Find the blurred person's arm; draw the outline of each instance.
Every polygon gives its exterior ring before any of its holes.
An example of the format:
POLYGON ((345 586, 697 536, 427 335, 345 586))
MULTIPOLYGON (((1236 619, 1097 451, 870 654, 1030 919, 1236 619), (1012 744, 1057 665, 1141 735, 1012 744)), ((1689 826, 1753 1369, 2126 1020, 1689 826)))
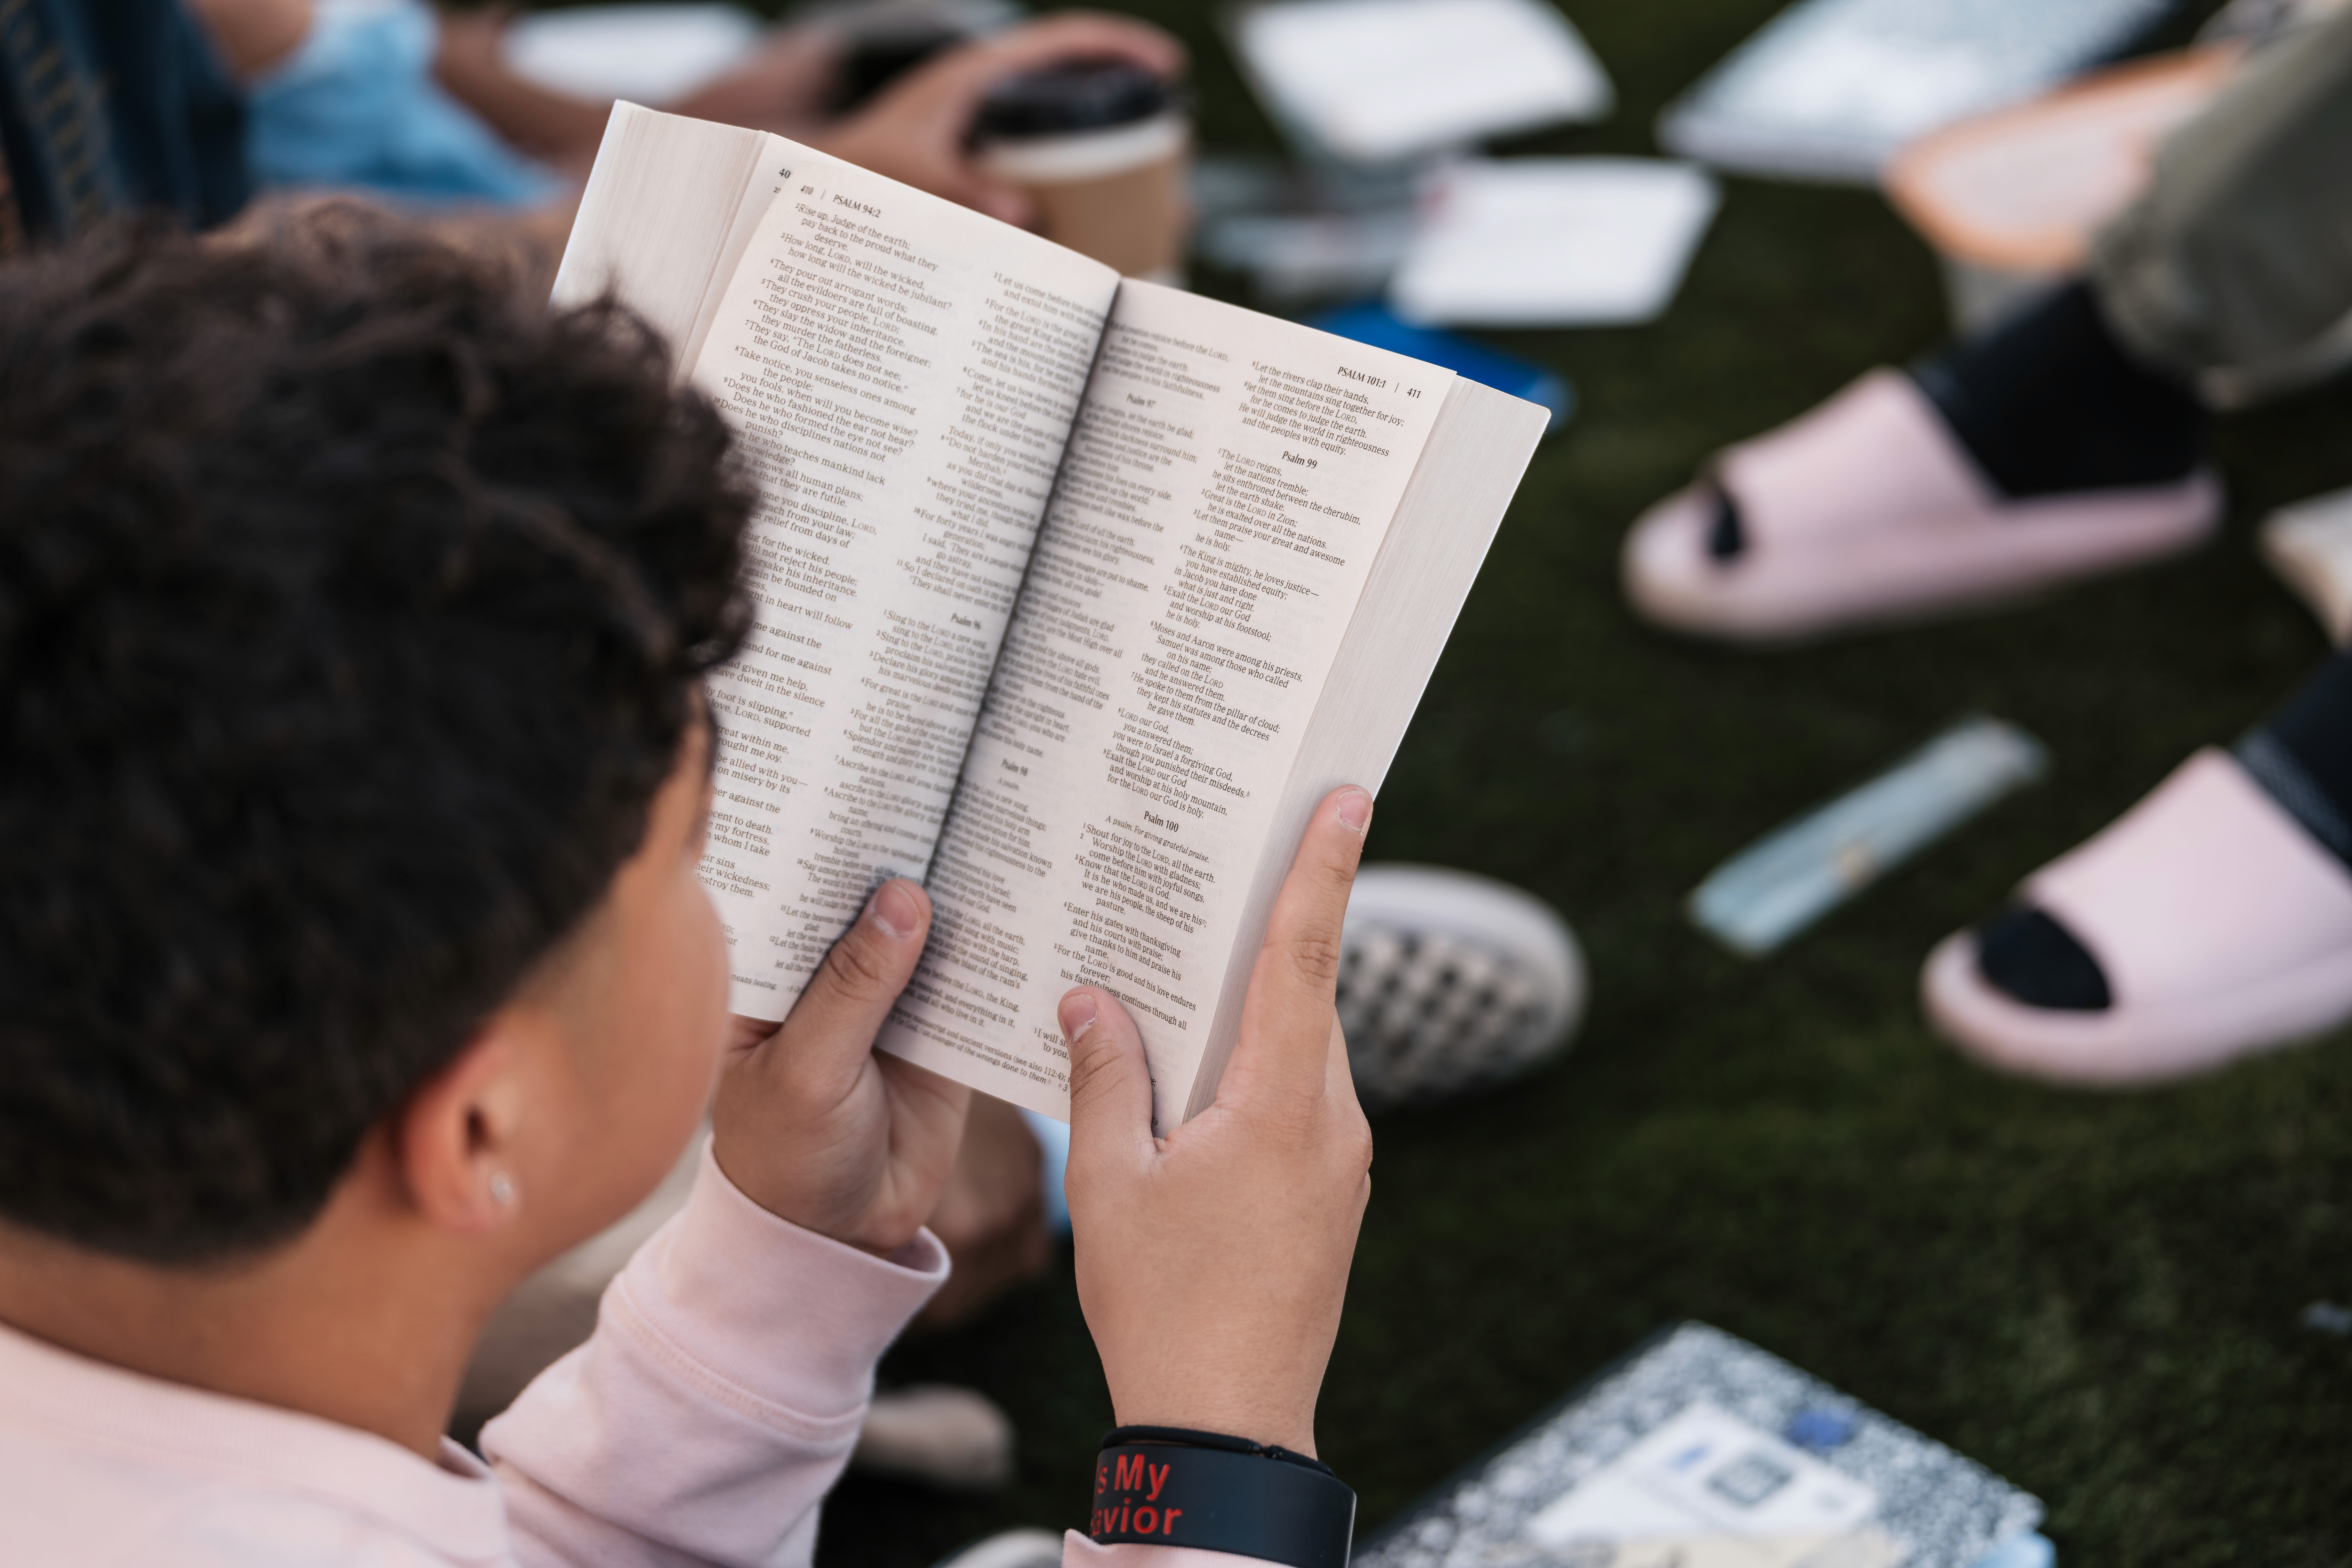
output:
MULTIPOLYGON (((439 84, 513 146, 575 175, 584 175, 596 153, 611 111, 611 100, 586 99, 548 89, 515 72, 504 60, 503 36, 511 17, 505 9, 443 13, 434 70, 439 84)), ((677 100, 655 106, 674 113, 804 138, 822 121, 833 89, 839 59, 838 41, 828 29, 799 26, 772 35, 739 68, 677 100)))
MULTIPOLYGON (((1139 21, 1071 12, 957 47, 908 71, 855 113, 828 124, 823 120, 841 61, 840 41, 823 28, 797 28, 775 36, 741 68, 660 108, 670 112, 786 135, 881 174, 1008 221, 1028 222, 1031 205, 1022 192, 982 174, 967 141, 980 106, 991 89, 1010 77, 1070 58, 1119 58, 1168 77, 1182 70, 1182 48, 1170 35, 1139 21)), ((515 145, 575 174, 584 174, 602 135, 611 105, 552 92, 520 78, 503 63, 499 37, 507 20, 497 12, 446 16, 436 71, 444 87, 515 145)))
POLYGON ((314 16, 314 0, 184 0, 187 7, 212 42, 222 64, 239 82, 248 82, 290 55, 309 33, 314 16))
MULTIPOLYGON (((1170 36, 1143 23, 1072 12, 965 45, 915 68, 853 115, 825 127, 788 121, 824 100, 838 58, 832 36, 806 29, 779 35, 748 67, 671 105, 671 111, 786 133, 856 164, 1010 222, 1026 224, 1034 215, 1024 193, 982 174, 966 139, 987 92, 1009 77, 1072 58, 1123 58, 1165 76, 1183 68, 1182 47, 1170 36)), ((550 92, 519 77, 503 64, 499 38, 506 19, 492 13, 446 16, 436 71, 444 87, 509 141, 577 176, 585 176, 602 136, 611 105, 550 92)), ((503 251, 541 285, 551 284, 579 203, 578 192, 546 206, 520 212, 484 208, 448 211, 419 220, 468 248, 503 251)), ((299 46, 314 20, 312 0, 188 0, 232 70, 243 80, 267 69, 299 46)), ((305 192, 257 202, 238 226, 272 224, 321 201, 367 198, 305 192)))
MULTIPOLYGON (((1182 47, 1170 36, 1143 23, 1072 12, 956 48, 911 70, 856 113, 824 130, 798 129, 799 139, 854 163, 1012 223, 1026 224, 1034 216, 1024 193, 982 175, 967 142, 969 129, 986 93, 1009 77, 1076 57, 1125 58, 1164 76, 1174 76, 1185 66, 1182 47)), ((580 198, 577 192, 551 207, 520 215, 478 211, 430 220, 450 237, 472 247, 504 249, 544 286, 551 286, 580 198)), ((989 1205, 991 1216, 952 1238, 966 1243, 1000 1288, 1029 1274, 1019 1259, 1028 1247, 1003 1220, 1002 1203, 989 1205)), ((952 1292, 943 1310, 950 1319, 992 1296, 993 1289, 952 1292)), ((606 106, 593 107, 594 136, 601 138, 606 106)), ((704 91, 710 96, 735 90, 729 78, 704 91)), ((678 113, 696 101, 710 104, 717 97, 698 96, 672 108, 678 113)), ((999 1194, 1004 1184, 990 1177, 999 1194)))
POLYGON ((441 13, 438 42, 433 63, 434 77, 451 96, 479 117, 509 145, 576 176, 585 174, 610 113, 611 105, 548 89, 511 70, 504 62, 501 39, 511 16, 503 9, 441 13))

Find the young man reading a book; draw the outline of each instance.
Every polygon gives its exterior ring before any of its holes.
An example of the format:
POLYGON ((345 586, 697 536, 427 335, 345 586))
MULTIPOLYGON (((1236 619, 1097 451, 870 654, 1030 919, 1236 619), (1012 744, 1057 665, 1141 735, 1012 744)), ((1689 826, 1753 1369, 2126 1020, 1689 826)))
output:
MULTIPOLYGON (((233 250, 153 232, 84 242, 0 280, 0 1557, 22 1563, 805 1563, 822 1497, 855 1438, 877 1355, 946 1273, 924 1221, 955 1152, 967 1092, 872 1047, 925 942, 929 903, 911 881, 880 886, 780 1026, 728 1020, 723 933, 697 873, 717 747, 700 683, 745 635, 741 538, 751 503, 719 418, 642 330, 610 308, 546 313, 475 261, 353 218, 233 250), (716 1128, 693 1200, 613 1285, 596 1334, 485 1431, 486 1465, 440 1436, 473 1334, 517 1279, 630 1207, 667 1168, 709 1104, 716 1128)), ((1312 1454, 1312 1415, 1369 1183, 1370 1145, 1330 1007, 1341 918, 1371 800, 1349 788, 1315 812, 1271 921, 1237 1048, 1213 1108, 1158 1141, 1138 1033, 1109 993, 1082 986, 1061 1005, 1072 1064, 1077 1282, 1118 1419, 1186 1431, 1124 1434, 1076 1560, 1205 1547, 1302 1565, 1332 1562, 1333 1480, 1267 1446, 1312 1454), (1232 1504, 1216 1536, 1175 1505, 1182 1487, 1232 1504)))

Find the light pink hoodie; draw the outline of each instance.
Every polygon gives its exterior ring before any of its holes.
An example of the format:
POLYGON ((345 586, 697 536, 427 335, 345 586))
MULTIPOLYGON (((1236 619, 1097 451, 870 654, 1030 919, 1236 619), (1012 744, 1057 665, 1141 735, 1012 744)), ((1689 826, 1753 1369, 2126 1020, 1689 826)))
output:
MULTIPOLYGON (((7 1568, 358 1568, 807 1564, 822 1501, 856 1442, 880 1353, 948 1275, 946 1254, 928 1231, 886 1261, 770 1215, 736 1190, 707 1155, 689 1205, 643 1247, 605 1294, 593 1338, 540 1377, 484 1434, 488 1465, 446 1440, 437 1466, 385 1439, 315 1417, 161 1381, 79 1357, 0 1325, 0 1564, 7 1568)), ((1064 1568, 1249 1568, 1255 1560, 1171 1547, 1098 1546, 1074 1531, 1066 1536, 1064 1568)), ((1071 1513, 1082 1511, 1090 1475, 1071 1476, 1071 1513)))

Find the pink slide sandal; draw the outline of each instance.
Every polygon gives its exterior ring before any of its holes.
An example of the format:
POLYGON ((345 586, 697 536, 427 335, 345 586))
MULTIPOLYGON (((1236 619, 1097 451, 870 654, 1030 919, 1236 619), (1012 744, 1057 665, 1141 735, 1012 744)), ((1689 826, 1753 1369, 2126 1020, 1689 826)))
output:
POLYGON ((2290 1044, 2352 1020, 2352 873, 2272 798, 2227 752, 2201 750, 2116 822, 2025 882, 2021 900, 2055 920, 2098 964, 2111 996, 2100 1010, 2029 1006, 1985 979, 1977 933, 1958 932, 1936 947, 1922 973, 1923 1002, 1932 1025, 1965 1052, 2003 1071, 2060 1083, 2108 1087, 2146 1085, 2213 1070, 2241 1057, 2290 1044))
POLYGON ((1630 531, 1621 560, 1625 590, 1635 609, 1659 625, 1687 633, 1748 642, 1797 640, 1866 626, 1920 619, 2168 555, 2200 543, 2221 520, 2223 495, 2218 477, 2202 467, 2175 483, 2010 500, 1996 491, 1909 375, 1884 367, 1866 374, 1808 416, 1722 454, 1712 475, 1650 509, 1630 531), (1726 559, 1709 552, 1724 496, 1738 505, 1746 548, 1726 559))

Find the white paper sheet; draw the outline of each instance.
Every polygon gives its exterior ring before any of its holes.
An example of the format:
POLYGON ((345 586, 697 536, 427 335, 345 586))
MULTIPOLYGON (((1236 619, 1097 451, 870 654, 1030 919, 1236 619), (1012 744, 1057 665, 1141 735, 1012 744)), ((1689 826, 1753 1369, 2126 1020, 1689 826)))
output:
POLYGON ((737 5, 699 3, 618 5, 562 9, 521 16, 510 24, 502 40, 505 63, 518 74, 548 89, 591 99, 618 98, 650 103, 665 103, 693 90, 743 62, 758 43, 762 25, 755 15, 737 5))
POLYGON ((1902 144, 1961 118, 2022 100, 2113 54, 2175 8, 2167 0, 1799 0, 1732 53, 1660 118, 1660 142, 1669 152, 1766 175, 1871 183, 1902 144))
POLYGON ((1638 323, 1655 318, 1669 305, 1721 199, 1712 177, 1692 165, 1654 160, 1574 158, 1465 163, 1448 173, 1428 221, 1409 249, 1391 289, 1391 304, 1407 319, 1432 323, 1539 326, 1638 323))
POLYGON ((1272 112, 1334 154, 1350 162, 1381 163, 1543 124, 1603 119, 1613 107, 1613 91, 1598 61, 1566 19, 1542 0, 1286 0, 1244 11, 1235 25, 1236 47, 1272 112))

